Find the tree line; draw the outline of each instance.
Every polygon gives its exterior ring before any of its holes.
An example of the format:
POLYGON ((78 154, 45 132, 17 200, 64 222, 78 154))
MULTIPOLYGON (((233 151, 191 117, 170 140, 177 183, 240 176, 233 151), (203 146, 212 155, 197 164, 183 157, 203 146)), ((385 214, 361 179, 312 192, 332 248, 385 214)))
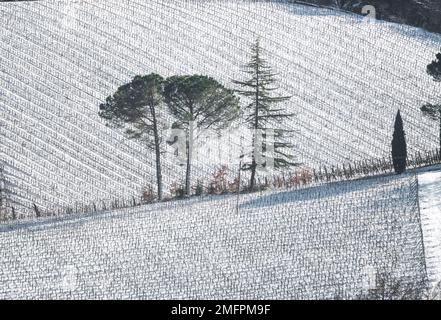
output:
POLYGON ((285 112, 283 107, 277 107, 280 103, 288 101, 290 97, 277 95, 276 75, 262 55, 263 50, 257 38, 251 49, 251 55, 249 63, 243 66, 243 72, 247 76, 247 80, 233 80, 236 89, 230 89, 211 77, 203 75, 176 75, 166 78, 154 73, 143 76, 135 76, 132 81, 121 86, 99 106, 99 116, 106 120, 109 125, 122 129, 129 138, 142 142, 155 153, 156 167, 157 197, 160 201, 163 197, 163 189, 161 163, 161 157, 165 150, 165 143, 176 143, 176 139, 172 141, 164 141, 163 137, 164 129, 181 129, 185 134, 185 153, 186 163, 185 192, 188 197, 191 193, 191 183, 193 151, 196 131, 201 131, 209 129, 219 132, 226 129, 233 121, 238 120, 244 125, 253 130, 252 151, 249 156, 250 160, 243 163, 240 169, 251 171, 249 186, 250 191, 255 188, 256 172, 259 166, 267 169, 270 162, 275 169, 284 168, 297 165, 293 160, 292 150, 293 146, 289 141, 288 136, 292 131, 284 128, 279 123, 295 114, 285 112), (256 150, 266 155, 263 162, 260 155, 256 150), (173 120, 171 126, 167 121, 171 116, 173 120), (271 130, 271 138, 267 131, 271 130))
MULTIPOLYGON (((392 156, 395 172, 399 174, 402 173, 406 170, 407 152, 407 147, 404 128, 400 110, 398 110, 395 120, 392 144, 392 156)), ((430 119, 438 123, 439 127, 439 150, 441 150, 441 102, 434 104, 428 103, 421 107, 421 110, 424 115, 430 119)), ((436 59, 431 62, 427 67, 426 71, 428 75, 432 77, 435 82, 441 82, 441 52, 436 55, 436 59)))
MULTIPOLYGON (((246 80, 233 80, 234 89, 228 88, 215 79, 204 75, 176 75, 166 78, 154 73, 143 76, 135 76, 132 81, 121 86, 101 104, 99 114, 109 125, 123 129, 128 138, 142 142, 155 153, 156 169, 157 199, 161 200, 163 196, 161 161, 162 156, 165 151, 165 143, 174 144, 178 138, 184 138, 185 145, 183 155, 186 160, 185 187, 184 191, 187 196, 191 195, 192 160, 196 132, 212 129, 219 133, 229 127, 233 121, 238 120, 254 132, 251 144, 252 152, 247 155, 240 155, 241 160, 247 156, 247 160, 242 160, 240 169, 250 171, 249 190, 254 190, 256 186, 256 174, 259 167, 268 169, 269 162, 277 170, 300 165, 294 161, 293 151, 294 147, 289 138, 292 131, 282 127, 281 122, 296 115, 287 111, 281 104, 290 100, 290 96, 277 95, 277 75, 262 54, 263 50, 258 38, 251 48, 250 61, 241 68, 246 80), (177 137, 172 141, 164 141, 164 131, 170 129, 180 129, 185 133, 185 137, 177 137), (170 117, 174 120, 172 124, 167 123, 170 117)), ((406 170, 407 154, 407 147, 403 121, 399 109, 395 121, 391 152, 395 173, 402 173, 406 170)), ((426 104, 420 108, 424 115, 439 123, 439 141, 441 150, 441 104, 426 104)), ((427 72, 436 82, 441 82, 441 52, 427 67, 427 72)))

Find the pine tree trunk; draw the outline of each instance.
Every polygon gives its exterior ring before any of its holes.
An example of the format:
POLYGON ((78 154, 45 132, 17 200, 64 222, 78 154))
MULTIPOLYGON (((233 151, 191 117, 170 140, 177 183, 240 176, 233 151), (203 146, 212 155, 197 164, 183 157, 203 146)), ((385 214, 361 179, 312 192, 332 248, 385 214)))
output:
POLYGON ((439 133, 439 142, 440 154, 441 152, 441 108, 439 111, 439 119, 440 123, 439 126, 440 124, 439 133))
POLYGON ((255 180, 256 180, 255 176, 256 172, 256 165, 255 160, 253 155, 253 160, 251 166, 252 164, 251 170, 250 187, 251 192, 253 189, 254 191, 255 184, 255 180))
POLYGON ((251 174, 249 188, 252 192, 253 191, 255 187, 256 175, 256 170, 257 166, 255 152, 257 151, 256 148, 256 141, 257 129, 255 129, 255 132, 253 138, 252 144, 253 146, 252 155, 251 168, 250 166, 251 172, 251 174))
MULTIPOLYGON (((259 125, 259 120, 258 122, 259 112, 259 97, 260 93, 259 89, 259 79, 260 75, 259 68, 259 63, 257 62, 256 67, 256 90, 255 99, 254 122, 254 131, 255 131, 253 139, 253 145, 252 160, 251 167, 250 190, 254 190, 255 184, 256 174, 256 170, 257 166, 255 154, 256 150, 256 135, 259 133, 257 132, 259 125)), ((259 52, 257 52, 257 61, 258 61, 259 57, 259 52)), ((261 150, 258 151, 261 152, 261 150)))
POLYGON ((158 129, 157 125, 157 121, 154 107, 151 107, 151 110, 153 121, 154 141, 155 145, 156 167, 157 189, 158 196, 158 200, 162 200, 163 193, 162 186, 162 177, 161 162, 160 141, 158 129))
POLYGON ((189 121, 189 139, 186 144, 187 146, 187 157, 186 178, 185 185, 186 191, 186 195, 189 196, 191 195, 191 167, 193 148, 193 129, 194 131, 193 125, 193 121, 189 121))

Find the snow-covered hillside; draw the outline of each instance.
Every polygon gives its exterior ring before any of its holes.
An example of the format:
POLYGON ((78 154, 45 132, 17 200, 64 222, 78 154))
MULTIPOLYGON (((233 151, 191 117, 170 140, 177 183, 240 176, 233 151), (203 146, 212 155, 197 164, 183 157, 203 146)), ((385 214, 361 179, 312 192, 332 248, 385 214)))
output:
MULTIPOLYGON (((298 160, 311 167, 373 157, 389 156, 393 117, 399 107, 402 111, 409 144, 409 152, 437 147, 437 126, 420 115, 419 106, 436 99, 439 88, 424 72, 439 46, 441 37, 414 28, 381 22, 369 23, 359 16, 279 2, 229 1, 98 0, 68 1, 51 1, 0 3, 0 120, 1 156, 13 200, 30 209, 34 202, 43 210, 107 199, 138 197, 145 186, 154 184, 153 155, 143 146, 127 139, 118 131, 107 128, 98 115, 98 105, 119 86, 130 80, 134 75, 155 72, 165 75, 201 73, 212 76, 231 87, 231 79, 241 79, 240 67, 247 61, 251 43, 259 36, 268 60, 279 74, 281 92, 294 96, 286 106, 298 115, 289 126, 296 130, 294 138, 298 160)), ((208 163, 226 163, 232 168, 239 153, 241 138, 237 135, 227 134, 219 144, 203 147, 196 159, 196 173, 202 177, 214 170, 208 163)), ((170 153, 164 164, 164 177, 167 187, 183 179, 183 170, 170 153)))
POLYGON ((420 192, 419 193, 422 225, 424 237, 425 251, 427 266, 428 277, 432 284, 435 284, 441 281, 441 172, 437 171, 433 172, 429 171, 421 174, 419 177, 420 192))
POLYGON ((420 222, 416 198, 416 181, 413 175, 404 175, 337 183, 303 190, 242 195, 236 212, 236 196, 226 196, 197 198, 87 216, 43 219, 0 226, 0 243, 8 245, 0 245, 0 299, 27 298, 78 298, 105 299, 117 298, 146 299, 182 298, 219 299, 282 299, 353 298, 375 287, 376 279, 386 277, 392 284, 410 285, 415 289, 426 277, 420 222))

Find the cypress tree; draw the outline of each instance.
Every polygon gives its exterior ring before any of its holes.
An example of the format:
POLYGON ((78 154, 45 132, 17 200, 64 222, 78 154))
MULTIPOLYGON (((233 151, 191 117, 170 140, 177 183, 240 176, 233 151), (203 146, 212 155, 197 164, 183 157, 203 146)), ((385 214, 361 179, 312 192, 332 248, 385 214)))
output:
POLYGON ((395 120, 394 130, 392 144, 392 156, 394 168, 396 173, 400 174, 406 171, 407 148, 405 134, 403 127, 403 122, 401 117, 400 110, 398 110, 395 120))

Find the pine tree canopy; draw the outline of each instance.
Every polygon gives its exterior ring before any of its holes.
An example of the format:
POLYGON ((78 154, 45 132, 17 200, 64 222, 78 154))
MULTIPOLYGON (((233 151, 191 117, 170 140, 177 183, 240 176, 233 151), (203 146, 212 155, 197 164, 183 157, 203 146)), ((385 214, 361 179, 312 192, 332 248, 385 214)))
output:
POLYGON ((145 76, 136 76, 131 82, 119 87, 115 93, 107 98, 105 103, 101 104, 99 116, 109 121, 110 124, 117 127, 126 127, 126 133, 130 139, 136 139, 149 142, 148 146, 153 148, 152 141, 152 133, 155 128, 155 121, 159 121, 160 110, 158 109, 162 106, 163 98, 162 96, 164 79, 160 75, 154 74, 150 74, 145 76))
POLYGON ((441 105, 437 105, 427 104, 422 107, 421 106, 421 111, 428 117, 433 120, 439 120, 441 116, 441 105))
POLYGON ((434 78, 435 81, 441 81, 441 53, 438 53, 436 56, 436 60, 432 61, 432 63, 427 66, 427 73, 434 78))
POLYGON ((233 91, 228 89, 212 78, 200 75, 193 75, 191 76, 174 76, 167 79, 165 83, 164 92, 165 101, 171 112, 176 118, 179 126, 186 127, 190 121, 194 121, 197 128, 209 129, 208 128, 219 130, 224 128, 239 115, 239 99, 235 96, 233 91))
POLYGON ((120 86, 114 94, 106 99, 106 102, 99 106, 100 109, 99 116, 108 121, 108 124, 118 127, 124 127, 126 135, 130 138, 145 142, 147 147, 155 151, 156 163, 157 189, 157 196, 159 200, 162 199, 162 180, 161 165, 162 139, 162 130, 165 129, 165 118, 163 112, 163 85, 164 79, 159 75, 153 73, 145 76, 136 76, 130 83, 120 86))
POLYGON ((187 166, 185 184, 186 194, 190 196, 191 190, 191 175, 192 157, 194 142, 194 135, 198 129, 213 129, 219 131, 229 125, 239 115, 239 100, 235 95, 233 91, 228 89, 212 78, 200 75, 194 75, 190 76, 172 76, 166 80, 164 88, 164 97, 170 111, 178 121, 174 123, 174 127, 182 128, 187 130, 188 138, 186 142, 186 146, 187 166))

